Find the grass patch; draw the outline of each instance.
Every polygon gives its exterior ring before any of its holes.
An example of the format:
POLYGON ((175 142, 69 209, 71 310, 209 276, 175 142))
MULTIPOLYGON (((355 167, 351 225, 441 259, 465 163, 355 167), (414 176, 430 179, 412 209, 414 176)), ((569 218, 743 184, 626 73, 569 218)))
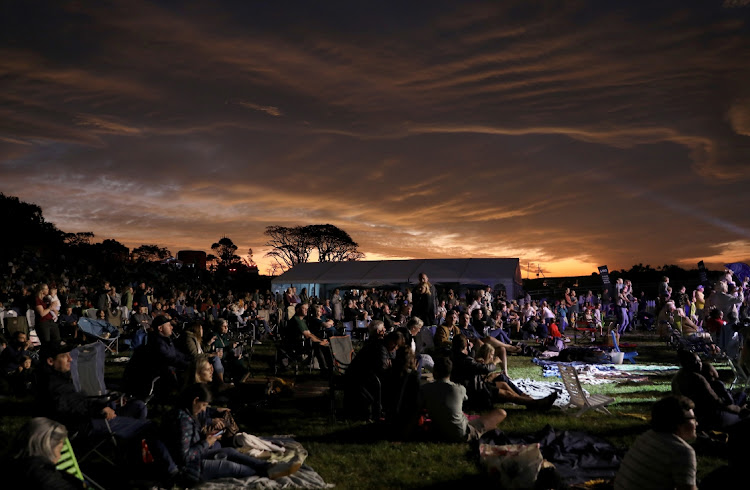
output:
MULTIPOLYGON (((450 488, 491 483, 478 466, 467 445, 426 442, 404 442, 385 440, 380 429, 373 425, 343 420, 330 424, 328 396, 309 397, 303 399, 280 396, 268 406, 260 408, 247 407, 234 409, 241 429, 258 435, 293 434, 309 451, 308 463, 328 482, 335 483, 337 488, 450 488)), ((500 428, 513 435, 529 434, 540 430, 549 424, 557 429, 586 431, 606 439, 624 450, 647 428, 647 419, 653 403, 670 390, 671 376, 655 373, 645 382, 619 384, 583 385, 590 392, 615 396, 616 402, 610 406, 612 415, 589 412, 581 418, 557 409, 544 413, 529 411, 511 404, 500 405, 510 415, 500 428)), ((17 430, 28 418, 33 406, 32 399, 11 399, 0 400, 0 412, 3 416, 0 428, 0 455, 7 457, 9 444, 17 430)), ((676 355, 650 334, 627 339, 638 344, 639 364, 675 365, 676 355)), ((539 366, 532 364, 530 358, 510 356, 509 370, 512 377, 546 381, 539 366)), ((252 364, 255 377, 262 378, 270 375, 269 366, 273 358, 273 346, 264 344, 256 347, 252 364)), ((704 456, 699 454, 698 469, 700 478, 724 462, 714 456, 704 456)), ((122 364, 107 363, 106 373, 107 379, 117 382, 125 368, 122 364)), ((718 370, 726 379, 731 375, 728 366, 718 365, 718 370)), ((309 380, 309 375, 303 374, 297 377, 298 382, 309 380)), ((292 381, 293 376, 285 374, 284 379, 292 381)))

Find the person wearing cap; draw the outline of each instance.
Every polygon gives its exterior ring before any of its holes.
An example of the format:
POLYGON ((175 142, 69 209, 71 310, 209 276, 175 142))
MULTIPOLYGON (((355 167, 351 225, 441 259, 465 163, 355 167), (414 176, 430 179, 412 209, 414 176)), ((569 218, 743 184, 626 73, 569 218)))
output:
POLYGON ((169 372, 183 372, 187 369, 189 362, 187 356, 177 349, 172 338, 173 328, 170 319, 163 315, 155 317, 151 324, 153 331, 147 345, 149 346, 149 357, 152 362, 152 366, 156 367, 160 375, 169 372))
POLYGON ((114 409, 106 397, 89 397, 75 389, 71 373, 72 358, 70 354, 72 347, 64 344, 48 344, 41 349, 40 360, 43 372, 39 388, 38 399, 44 415, 65 425, 70 433, 88 436, 107 436, 110 432, 117 437, 126 440, 137 440, 146 438, 153 454, 168 473, 175 473, 177 468, 166 448, 159 440, 152 436, 154 430, 150 421, 146 419, 146 406, 141 400, 135 400, 114 409))

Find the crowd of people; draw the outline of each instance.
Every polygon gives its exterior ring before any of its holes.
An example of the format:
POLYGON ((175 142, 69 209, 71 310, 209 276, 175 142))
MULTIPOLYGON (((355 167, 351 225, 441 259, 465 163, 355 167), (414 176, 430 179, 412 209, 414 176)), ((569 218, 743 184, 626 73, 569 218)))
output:
MULTIPOLYGON (((474 440, 503 421, 508 414, 494 407, 495 403, 514 403, 532 410, 550 410, 557 395, 535 400, 512 383, 508 370, 508 355, 537 355, 537 348, 565 349, 567 329, 583 325, 599 330, 609 317, 621 335, 637 326, 710 342, 720 353, 742 348, 743 322, 748 316, 748 281, 736 282, 729 272, 708 291, 700 284, 689 295, 684 287, 673 289, 665 276, 654 299, 635 292, 630 281, 618 279, 611 288, 579 295, 569 287, 557 298, 507 298, 504 291, 487 287, 463 290, 435 287, 424 272, 415 288, 332 291, 330 297, 320 298, 293 287, 281 292, 255 290, 236 294, 229 290, 178 289, 167 284, 149 286, 144 282, 116 286, 104 280, 95 287, 59 276, 54 283, 16 284, 0 293, 0 313, 6 318, 33 313, 33 324, 41 348, 34 346, 28 333, 20 331, 1 341, 0 372, 4 391, 21 395, 33 393, 39 401, 39 410, 29 429, 35 439, 44 431, 44 450, 25 448, 18 456, 35 460, 28 468, 50 467, 64 431, 93 438, 109 432, 126 441, 146 441, 154 459, 166 479, 180 478, 194 482, 228 476, 258 475, 277 477, 296 471, 294 467, 273 467, 223 446, 216 422, 231 426, 231 412, 210 406, 212 399, 230 396, 251 372, 243 349, 249 343, 273 340, 290 355, 307 354, 316 359, 322 376, 331 377, 333 365, 328 339, 346 333, 345 324, 365 321, 367 334, 345 375, 344 405, 349 415, 396 427, 402 435, 425 429, 428 414, 430 435, 449 442, 474 440), (92 339, 77 325, 89 309, 128 339, 133 350, 125 377, 134 399, 127 403, 92 400, 76 392, 70 375, 71 349, 92 339), (164 430, 156 430, 143 401, 158 377, 157 390, 178 395, 172 424, 164 430), (432 346, 426 348, 416 340, 425 327, 435 327, 432 346), (432 371, 435 382, 425 384, 420 380, 423 369, 432 371), (467 417, 466 410, 481 414, 467 417)), ((728 427, 745 419, 744 401, 723 398, 718 387, 711 387, 711 371, 696 381, 702 366, 692 366, 675 380, 674 393, 693 399, 679 404, 683 414, 693 412, 704 427, 728 427), (707 400, 713 400, 710 410, 703 408, 707 400)), ((34 471, 41 478, 55 477, 48 471, 34 471)))

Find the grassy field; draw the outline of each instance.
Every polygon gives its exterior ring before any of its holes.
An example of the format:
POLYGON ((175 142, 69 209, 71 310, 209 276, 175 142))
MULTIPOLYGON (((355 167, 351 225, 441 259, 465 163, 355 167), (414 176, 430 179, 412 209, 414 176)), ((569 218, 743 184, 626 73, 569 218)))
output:
MULTIPOLYGON (((337 423, 330 423, 328 397, 321 393, 322 386, 305 373, 294 378, 290 375, 281 377, 297 384, 297 390, 273 397, 266 406, 256 407, 252 404, 234 410, 241 430, 259 435, 294 434, 310 453, 307 461, 324 479, 340 488, 454 488, 458 486, 489 483, 466 444, 449 444, 429 442, 407 442, 385 439, 382 428, 376 425, 338 419, 337 423)), ((625 450, 638 435, 645 430, 651 404, 670 390, 670 376, 650 376, 646 382, 584 386, 589 392, 607 394, 617 399, 610 407, 611 415, 590 412, 579 419, 557 408, 545 413, 535 412, 511 404, 501 405, 509 414, 501 429, 512 434, 526 434, 536 432, 548 424, 557 429, 584 430, 606 439, 625 450)), ((31 400, 7 399, 0 402, 2 425, 0 432, 0 451, 6 455, 9 442, 30 413, 31 400)), ((627 340, 638 342, 639 364, 675 365, 676 355, 650 334, 630 336, 627 340)), ((540 368, 532 363, 530 358, 512 356, 509 361, 511 377, 544 380, 540 368)), ((259 382, 267 377, 269 363, 273 356, 273 348, 269 345, 257 345, 252 364, 259 382)), ((721 464, 723 460, 699 454, 699 477, 721 464)), ((113 380, 122 375, 123 365, 107 364, 107 376, 113 380)), ((729 378, 730 373, 727 365, 716 365, 723 377, 729 378)), ((90 473, 97 473, 97 468, 91 468, 90 473)))

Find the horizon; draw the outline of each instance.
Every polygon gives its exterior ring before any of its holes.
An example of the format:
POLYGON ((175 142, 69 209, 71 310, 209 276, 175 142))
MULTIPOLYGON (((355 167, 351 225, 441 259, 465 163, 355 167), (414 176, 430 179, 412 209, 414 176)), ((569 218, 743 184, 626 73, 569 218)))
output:
POLYGON ((175 2, 115 0, 106 4, 10 1, 5 9, 0 40, 0 172, 0 191, 43 208, 45 219, 68 233, 92 231, 97 242, 110 237, 131 249, 150 243, 171 250, 206 250, 223 235, 231 238, 244 258, 251 247, 260 273, 268 273, 265 227, 331 223, 350 234, 367 260, 426 258, 520 258, 522 273, 561 277, 589 275, 602 265, 618 271, 639 263, 693 269, 701 259, 712 270, 733 262, 750 262, 750 225, 745 214, 750 174, 750 26, 750 1, 574 2, 559 4, 487 1, 362 4, 335 0, 326 4, 211 1, 175 2))

